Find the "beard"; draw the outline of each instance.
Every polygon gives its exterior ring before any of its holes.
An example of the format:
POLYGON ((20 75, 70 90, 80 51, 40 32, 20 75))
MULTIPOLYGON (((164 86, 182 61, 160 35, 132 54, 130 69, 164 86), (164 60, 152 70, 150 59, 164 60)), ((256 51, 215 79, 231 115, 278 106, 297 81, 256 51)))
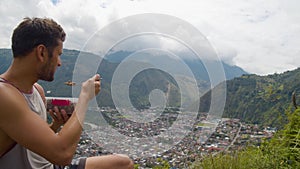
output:
POLYGON ((49 55, 48 58, 48 62, 44 65, 43 66, 41 69, 41 70, 38 74, 38 78, 41 80, 46 80, 44 81, 52 82, 54 79, 54 75, 56 67, 57 66, 53 65, 52 61, 53 57, 53 52, 52 50, 48 50, 49 55))
POLYGON ((50 62, 47 63, 47 64, 42 67, 40 72, 38 74, 38 78, 41 80, 49 81, 50 82, 54 80, 55 66, 50 64, 52 63, 50 62))
POLYGON ((54 74, 46 73, 48 74, 40 74, 39 76, 39 80, 42 80, 50 82, 54 80, 54 74))

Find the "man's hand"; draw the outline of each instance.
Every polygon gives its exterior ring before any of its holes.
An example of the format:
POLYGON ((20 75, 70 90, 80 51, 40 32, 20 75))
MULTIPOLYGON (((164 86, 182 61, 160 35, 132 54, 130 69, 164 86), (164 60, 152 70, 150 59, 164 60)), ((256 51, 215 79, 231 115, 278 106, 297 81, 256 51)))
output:
POLYGON ((64 109, 59 110, 56 106, 55 106, 53 110, 51 109, 49 109, 49 112, 51 116, 53 121, 52 122, 51 126, 50 127, 56 132, 60 127, 66 123, 69 118, 69 117, 64 109))
POLYGON ((88 100, 91 100, 96 95, 100 92, 101 88, 101 82, 100 78, 101 79, 99 74, 94 75, 93 77, 82 83, 82 87, 81 94, 82 94, 86 97, 87 97, 88 100))

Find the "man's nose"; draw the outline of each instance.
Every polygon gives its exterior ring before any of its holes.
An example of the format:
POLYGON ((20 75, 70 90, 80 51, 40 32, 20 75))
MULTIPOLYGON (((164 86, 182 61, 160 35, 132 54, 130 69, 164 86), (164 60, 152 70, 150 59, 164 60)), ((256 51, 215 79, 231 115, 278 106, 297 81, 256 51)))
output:
POLYGON ((57 65, 58 67, 61 66, 61 59, 62 58, 58 57, 58 61, 57 65))

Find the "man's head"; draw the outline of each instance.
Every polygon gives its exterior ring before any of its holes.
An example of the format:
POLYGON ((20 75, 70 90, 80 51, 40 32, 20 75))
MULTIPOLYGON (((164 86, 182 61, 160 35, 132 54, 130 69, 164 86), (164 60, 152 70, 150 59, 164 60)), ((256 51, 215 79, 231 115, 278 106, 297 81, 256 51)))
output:
POLYGON ((14 31, 12 37, 12 49, 14 58, 21 57, 22 57, 29 53, 37 46, 42 44, 43 45, 47 48, 50 58, 51 57, 53 50, 56 46, 58 46, 59 41, 64 41, 66 35, 64 31, 61 26, 54 21, 54 20, 46 18, 24 18, 23 23, 22 21, 14 31))
POLYGON ((61 26, 57 24, 54 20, 46 18, 25 18, 15 29, 12 36, 12 48, 14 59, 24 62, 23 58, 28 58, 29 63, 39 63, 27 68, 36 71, 36 78, 41 80, 52 81, 57 67, 61 65, 60 55, 62 54, 63 42, 65 39, 66 34, 65 33, 61 26), (36 61, 38 62, 31 62, 36 61))

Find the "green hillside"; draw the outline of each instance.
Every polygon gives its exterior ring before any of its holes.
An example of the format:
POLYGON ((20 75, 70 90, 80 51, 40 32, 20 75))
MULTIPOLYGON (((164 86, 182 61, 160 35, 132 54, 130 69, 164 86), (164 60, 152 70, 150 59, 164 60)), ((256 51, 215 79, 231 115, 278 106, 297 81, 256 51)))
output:
MULTIPOLYGON (((268 125, 280 128, 287 123, 287 118, 285 114, 285 110, 292 104, 291 99, 293 91, 300 91, 300 68, 292 71, 288 71, 281 74, 275 74, 266 76, 250 75, 245 75, 226 82, 227 86, 227 96, 225 108, 223 115, 223 117, 237 118, 241 119, 246 122, 250 123, 268 125)), ((201 99, 201 107, 200 111, 208 111, 209 102, 210 98, 210 91, 201 99)))
POLYGON ((291 103, 291 98, 293 91, 300 91, 300 69, 298 69, 293 71, 289 71, 282 74, 277 74, 266 76, 246 75, 228 82, 227 95, 228 99, 227 100, 225 109, 224 116, 231 117, 237 117, 243 119, 248 122, 268 125, 280 127, 287 123, 287 119, 285 115, 285 111, 291 103))

